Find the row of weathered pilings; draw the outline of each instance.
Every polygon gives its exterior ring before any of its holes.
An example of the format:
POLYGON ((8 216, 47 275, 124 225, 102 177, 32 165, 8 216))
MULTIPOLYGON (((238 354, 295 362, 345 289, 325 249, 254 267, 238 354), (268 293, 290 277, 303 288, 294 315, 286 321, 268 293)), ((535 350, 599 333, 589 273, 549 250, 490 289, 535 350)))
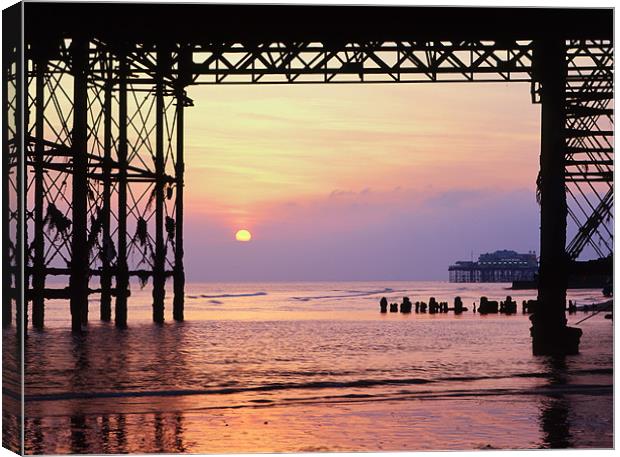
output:
MULTIPOLYGON (((453 312, 458 315, 470 309, 464 306, 461 296, 454 297, 454 302, 451 308, 447 301, 438 302, 435 297, 430 297, 428 302, 421 301, 411 302, 409 297, 404 296, 402 303, 388 303, 387 297, 382 297, 380 301, 380 313, 388 313, 398 313, 409 314, 413 312, 425 314, 433 314, 453 312)), ((489 314, 516 314, 518 307, 517 302, 507 295, 504 301, 489 300, 485 295, 480 298, 478 307, 473 301, 473 313, 478 313, 482 315, 489 314)), ((535 312, 538 305, 538 300, 522 300, 521 308, 522 314, 531 314, 535 312)), ((577 306, 575 302, 569 300, 567 310, 571 315, 577 311, 577 306)), ((587 306, 582 309, 587 312, 587 306)))

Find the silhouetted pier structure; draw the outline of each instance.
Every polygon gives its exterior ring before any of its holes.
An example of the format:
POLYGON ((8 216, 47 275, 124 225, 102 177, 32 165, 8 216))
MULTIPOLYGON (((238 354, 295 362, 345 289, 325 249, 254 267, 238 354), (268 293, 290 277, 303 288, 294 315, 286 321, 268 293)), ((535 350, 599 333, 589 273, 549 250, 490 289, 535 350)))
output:
POLYGON ((612 248, 609 221, 613 204, 613 36, 612 9, 472 8, 138 4, 94 4, 26 3, 12 7, 4 13, 4 165, 4 230, 3 255, 5 294, 3 312, 5 326, 12 321, 12 303, 28 300, 32 307, 17 306, 17 321, 26 324, 30 313, 33 327, 43 327, 46 298, 68 298, 75 332, 89 320, 88 295, 101 296, 100 319, 114 319, 119 326, 126 325, 130 276, 153 282, 153 321, 163 322, 167 278, 173 278, 173 318, 183 320, 184 271, 183 262, 184 111, 191 103, 184 89, 192 84, 530 82, 532 102, 542 104, 539 190, 541 225, 539 301, 544 304, 536 314, 532 330, 535 352, 566 352, 560 341, 575 339, 566 329, 566 261, 577 256, 586 244, 595 245, 605 256, 612 248), (576 236, 567 248, 567 215, 575 222, 576 236), (51 288, 46 280, 52 275, 66 280, 67 288, 51 288), (19 40, 21 8, 24 14, 25 48, 19 40))

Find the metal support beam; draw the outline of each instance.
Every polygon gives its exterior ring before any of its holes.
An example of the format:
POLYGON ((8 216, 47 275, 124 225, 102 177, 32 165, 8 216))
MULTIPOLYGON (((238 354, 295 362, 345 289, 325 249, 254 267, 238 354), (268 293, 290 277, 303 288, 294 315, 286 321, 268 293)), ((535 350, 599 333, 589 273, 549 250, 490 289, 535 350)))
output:
POLYGON ((566 55, 566 46, 563 40, 556 39, 543 41, 536 43, 534 54, 535 77, 542 83, 541 99, 542 105, 541 130, 540 177, 539 183, 541 214, 540 233, 540 264, 538 294, 538 309, 532 318, 533 353, 538 354, 564 354, 577 352, 581 330, 568 328, 565 314, 568 267, 568 257, 565 250, 566 240, 567 208, 564 177, 565 163, 566 76, 567 72, 566 55))
POLYGON ((183 212, 184 184, 184 112, 185 96, 183 87, 178 88, 177 99, 177 120, 176 133, 177 137, 176 150, 176 213, 175 236, 175 259, 173 281, 174 298, 173 301, 173 318, 177 321, 184 321, 184 296, 185 276, 183 260, 184 253, 183 236, 183 224, 184 210, 183 212))
POLYGON ((408 41, 369 40, 332 42, 304 41, 292 41, 283 42, 267 42, 239 47, 235 42, 226 43, 216 42, 194 46, 196 61, 191 63, 191 71, 196 76, 195 84, 277 83, 282 84, 327 83, 426 82, 507 81, 529 81, 531 66, 531 42, 503 41, 408 41))
POLYGON ((32 303, 33 314, 32 319, 34 328, 44 328, 44 300, 43 291, 45 287, 45 280, 44 235, 44 187, 44 176, 43 161, 44 147, 43 143, 44 137, 45 76, 46 64, 44 58, 38 56, 35 66, 35 109, 36 113, 35 124, 35 136, 37 141, 35 147, 35 161, 34 172, 35 176, 34 247, 34 263, 32 283, 34 293, 32 303))
POLYGON ((176 215, 175 238, 175 258, 173 280, 174 297, 173 302, 173 318, 177 321, 184 321, 184 289, 185 285, 184 256, 184 242, 183 238, 184 226, 184 173, 185 169, 184 158, 184 110, 188 100, 185 91, 185 87, 191 80, 191 75, 188 68, 191 63, 191 53, 189 47, 182 46, 178 58, 178 65, 179 77, 177 83, 177 118, 176 133, 177 137, 176 150, 176 215))
POLYGON ((127 77, 128 67, 126 53, 123 49, 119 56, 118 82, 119 92, 119 118, 118 122, 119 128, 118 161, 119 176, 117 185, 118 199, 118 226, 117 235, 118 245, 116 275, 116 286, 117 292, 115 306, 115 326, 123 328, 127 326, 127 299, 129 283, 129 278, 127 260, 127 159, 128 149, 127 126, 127 77))
POLYGON ((88 161, 87 157, 88 111, 87 85, 88 65, 88 41, 81 38, 75 38, 71 45, 73 78, 74 76, 72 151, 73 151, 72 200, 72 238, 71 249, 72 253, 70 283, 71 296, 70 303, 72 318, 72 331, 81 331, 82 325, 86 325, 88 318, 89 253, 87 239, 87 198, 88 182, 87 175, 88 161))
POLYGON ((164 323, 165 275, 164 205, 164 109, 165 111, 164 98, 163 69, 164 64, 163 59, 165 54, 160 50, 157 53, 157 72, 155 92, 156 102, 155 130, 156 134, 155 167, 156 174, 155 191, 155 252, 153 276, 153 321, 157 323, 164 323))
POLYGON ((102 167, 102 171, 104 176, 103 181, 102 201, 103 201, 101 217, 103 244, 103 252, 101 257, 102 263, 102 273, 100 279, 101 288, 100 319, 104 321, 110 321, 111 319, 111 263, 112 242, 110 234, 111 190, 111 169, 112 129, 112 92, 113 86, 111 69, 107 69, 107 79, 105 83, 103 112, 104 120, 104 158, 102 167))

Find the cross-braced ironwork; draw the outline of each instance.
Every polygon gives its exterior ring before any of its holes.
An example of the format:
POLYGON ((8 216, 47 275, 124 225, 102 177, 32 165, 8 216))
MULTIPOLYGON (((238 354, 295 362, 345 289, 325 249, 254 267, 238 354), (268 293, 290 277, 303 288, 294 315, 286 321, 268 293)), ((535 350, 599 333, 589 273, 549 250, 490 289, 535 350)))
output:
POLYGON ((574 224, 576 232, 572 240, 567 247, 567 252, 572 259, 576 259, 588 244, 599 257, 605 257, 613 254, 613 56, 613 48, 610 43, 593 41, 579 42, 567 42, 568 75, 575 78, 567 82, 566 97, 566 190, 569 197, 568 213, 574 224))
MULTIPOLYGON (((176 174, 183 166, 178 162, 183 108, 189 103, 183 87, 163 74, 179 51, 144 53, 135 50, 113 49, 95 40, 62 40, 57 50, 34 44, 29 51, 29 69, 27 73, 26 172, 26 273, 33 283, 27 295, 32 301, 32 321, 36 328, 44 325, 44 299, 49 298, 68 298, 77 302, 72 304, 73 329, 81 328, 88 320, 87 296, 93 293, 101 293, 100 318, 111 320, 111 297, 116 296, 115 323, 126 326, 129 277, 137 276, 143 286, 152 278, 154 289, 154 316, 156 321, 164 322, 165 279, 176 274, 175 291, 183 293, 182 241, 177 240, 177 219, 182 202, 176 190, 184 184, 176 174), (69 278, 69 288, 46 287, 46 278, 51 275, 69 278), (83 287, 82 294, 75 294, 75 287, 83 287), (98 276, 99 284, 92 282, 98 276)), ((177 299, 174 317, 183 319, 182 299, 177 299)))
POLYGON ((514 81, 531 81, 531 41, 514 41, 506 43, 491 41, 400 41, 396 42, 380 41, 362 42, 329 43, 299 42, 286 43, 276 42, 245 46, 240 43, 215 43, 194 46, 192 72, 194 76, 194 84, 233 83, 298 83, 411 82, 514 81))

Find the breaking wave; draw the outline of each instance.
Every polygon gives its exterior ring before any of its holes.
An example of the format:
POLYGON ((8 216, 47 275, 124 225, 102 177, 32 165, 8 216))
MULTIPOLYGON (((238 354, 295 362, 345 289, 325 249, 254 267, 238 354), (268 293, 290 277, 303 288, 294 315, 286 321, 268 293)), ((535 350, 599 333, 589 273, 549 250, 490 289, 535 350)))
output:
MULTIPOLYGON (((166 397, 171 396, 220 395, 257 392, 318 390, 325 389, 353 389, 377 387, 435 385, 454 382, 473 381, 480 381, 515 377, 520 378, 544 378, 550 376, 546 373, 516 373, 505 376, 467 376, 443 377, 432 379, 416 378, 388 379, 390 378, 346 380, 298 382, 289 383, 283 382, 244 387, 232 386, 230 384, 196 389, 186 389, 102 392, 64 392, 44 394, 25 395, 25 401, 52 401, 97 398, 166 397)), ((400 394, 417 395, 428 394, 448 396, 458 396, 512 394, 556 394, 560 393, 593 394, 608 393, 614 386, 610 384, 553 384, 524 388, 514 388, 468 389, 463 386, 457 390, 444 389, 428 391, 401 391, 400 394)), ((575 370, 574 373, 613 374, 613 369, 595 369, 593 370, 575 370)), ((353 396, 362 398, 375 397, 376 393, 357 393, 337 394, 338 397, 349 397, 353 396)), ((4 394, 12 397, 19 398, 17 394, 7 389, 3 389, 4 394)))

